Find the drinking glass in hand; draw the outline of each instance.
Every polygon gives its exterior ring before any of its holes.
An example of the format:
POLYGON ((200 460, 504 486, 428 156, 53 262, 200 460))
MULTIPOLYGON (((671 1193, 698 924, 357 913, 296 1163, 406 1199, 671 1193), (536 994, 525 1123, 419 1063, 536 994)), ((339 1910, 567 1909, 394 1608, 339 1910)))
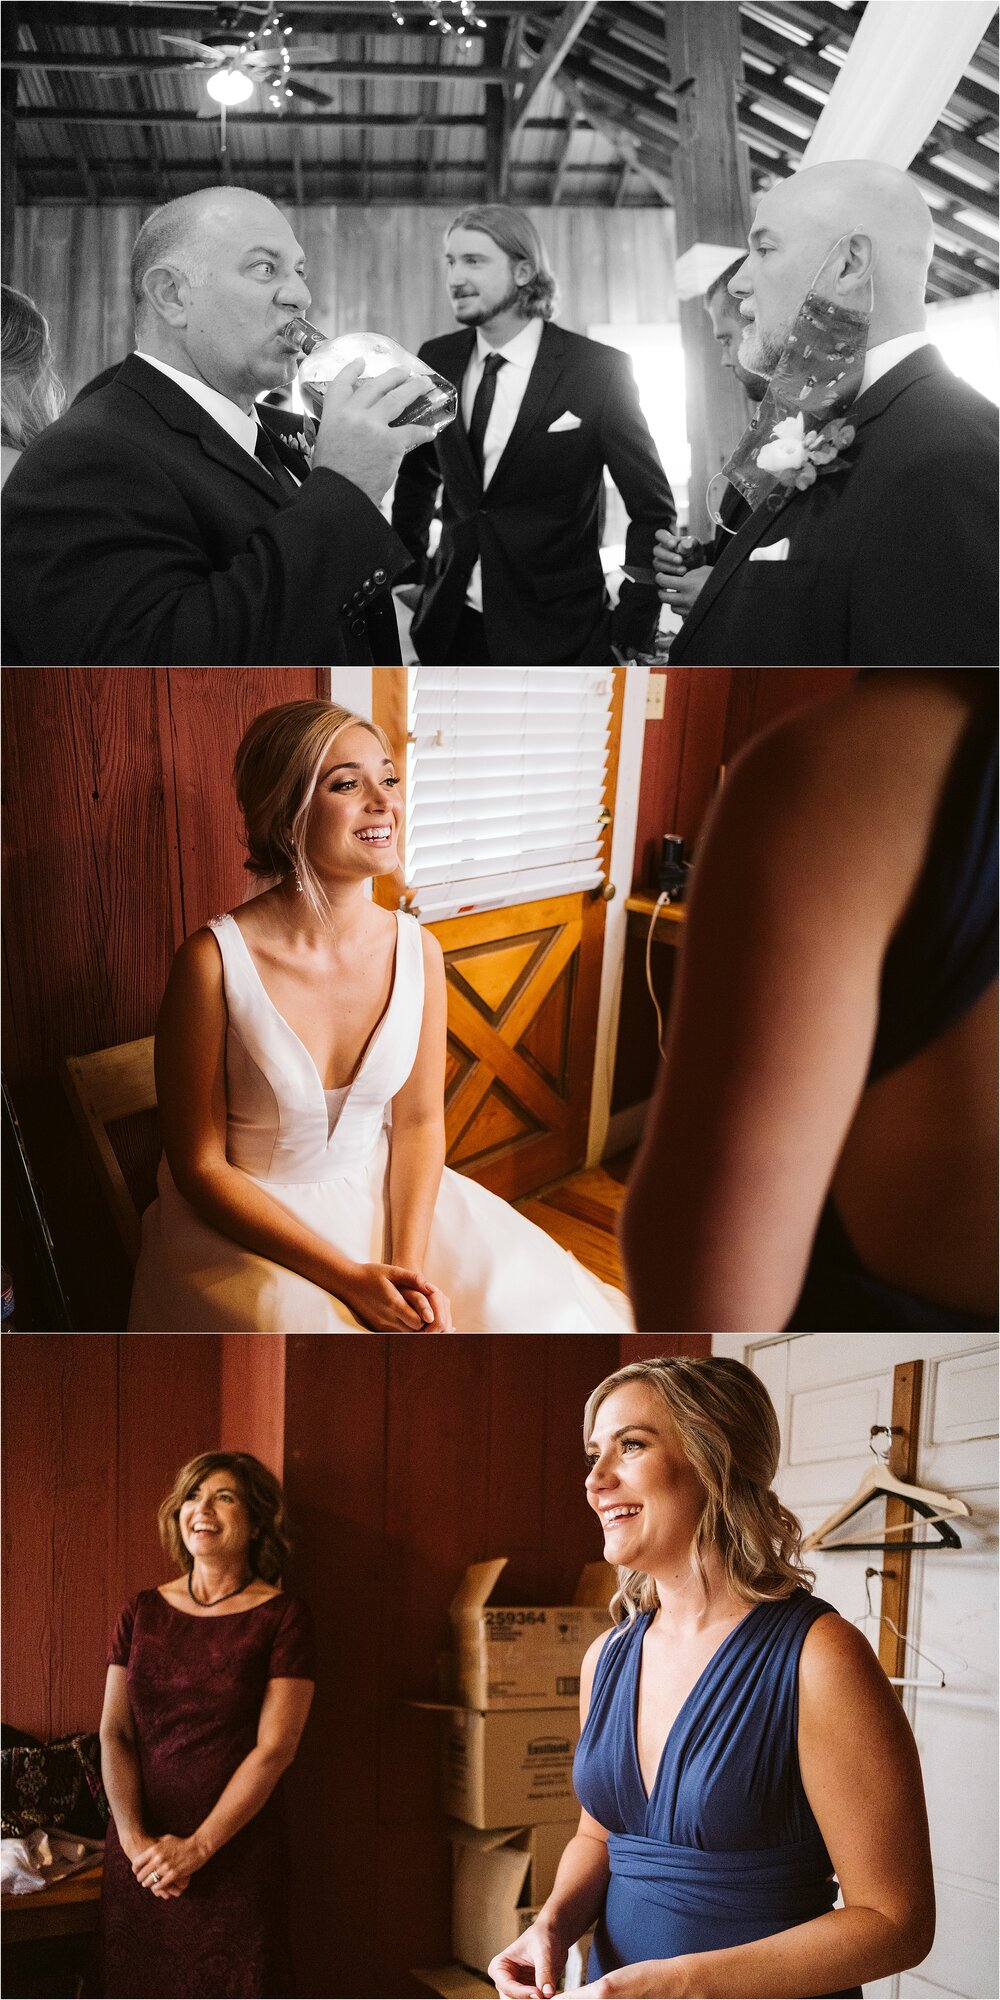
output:
POLYGON ((299 342, 301 356, 297 376, 306 406, 317 416, 321 415, 324 389, 349 362, 362 357, 365 364, 361 380, 377 376, 392 368, 403 368, 413 377, 430 386, 422 389, 412 402, 388 427, 417 424, 435 435, 453 421, 457 412, 457 393, 454 386, 386 335, 366 331, 330 339, 299 315, 285 328, 288 335, 299 342))

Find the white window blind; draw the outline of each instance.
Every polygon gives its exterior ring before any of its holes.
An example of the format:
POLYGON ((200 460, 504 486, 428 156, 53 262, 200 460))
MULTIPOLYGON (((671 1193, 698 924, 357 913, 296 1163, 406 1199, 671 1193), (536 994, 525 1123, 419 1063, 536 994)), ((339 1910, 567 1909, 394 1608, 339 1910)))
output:
POLYGON ((409 670, 405 877, 413 909, 426 919, 437 919, 596 886, 601 880, 601 817, 611 718, 612 672, 606 667, 501 668, 420 666, 409 670))

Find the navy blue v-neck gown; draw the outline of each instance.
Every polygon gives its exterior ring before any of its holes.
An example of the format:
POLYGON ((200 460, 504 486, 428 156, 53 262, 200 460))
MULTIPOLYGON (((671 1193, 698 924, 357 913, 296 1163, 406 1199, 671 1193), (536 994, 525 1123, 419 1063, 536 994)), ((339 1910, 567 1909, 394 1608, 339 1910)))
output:
MULTIPOLYGON (((637 1757, 636 1720, 643 1640, 654 1613, 645 1614, 607 1639, 598 1662, 589 1714, 577 1748, 573 1777, 580 1804, 609 1832, 610 1881, 588 1966, 589 1981, 626 1964, 734 1947, 773 1935, 832 1910, 839 1892, 830 1857, 803 1789, 797 1758, 798 1662, 809 1626, 834 1607, 802 1590, 787 1599, 757 1604, 723 1641, 684 1702, 669 1733, 651 1794, 647 1799, 637 1757)), ((833 2000, 860 2000, 861 1988, 833 2000)))

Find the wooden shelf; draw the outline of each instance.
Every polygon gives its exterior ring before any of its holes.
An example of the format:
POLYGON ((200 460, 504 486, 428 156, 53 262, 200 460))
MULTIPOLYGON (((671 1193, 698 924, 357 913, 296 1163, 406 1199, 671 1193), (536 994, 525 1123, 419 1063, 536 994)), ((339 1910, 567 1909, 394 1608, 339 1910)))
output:
POLYGON ((103 1873, 103 1859, 99 1858, 67 1879, 40 1890, 24 1893, 4 1893, 1 1898, 3 1919, 3 1939, 5 1945, 87 1933, 96 1929, 103 1873))
MULTIPOLYGON (((644 915, 650 917, 656 907, 656 899, 653 895, 645 893, 633 893, 625 899, 626 912, 644 915)), ((661 906, 656 921, 683 925, 685 918, 685 906, 681 903, 672 903, 661 906)))

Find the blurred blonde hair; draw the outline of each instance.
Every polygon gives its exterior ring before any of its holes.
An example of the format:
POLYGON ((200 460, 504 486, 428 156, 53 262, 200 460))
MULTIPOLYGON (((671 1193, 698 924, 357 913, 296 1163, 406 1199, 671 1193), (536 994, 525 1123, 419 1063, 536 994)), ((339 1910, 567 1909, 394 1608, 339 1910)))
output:
POLYGON ((182 1541, 179 1518, 181 1507, 211 1472, 224 1471, 230 1473, 240 1490, 251 1519, 252 1536, 249 1552, 252 1575, 272 1584, 279 1581, 291 1549, 284 1495, 278 1479, 255 1457, 249 1453, 216 1451, 199 1454, 181 1468, 157 1512, 161 1546, 181 1573, 190 1573, 194 1559, 182 1541))
MULTIPOLYGON (((801 1527, 770 1487, 780 1458, 780 1432, 774 1407, 763 1383, 747 1366, 726 1356, 653 1358, 625 1366, 603 1380, 589 1396, 584 1413, 584 1445, 589 1451, 596 1414, 609 1394, 631 1382, 646 1385, 659 1397, 677 1433, 682 1450, 703 1484, 704 1504, 694 1538, 694 1559, 707 1592, 704 1553, 714 1547, 722 1555, 728 1588, 751 1603, 785 1598, 799 1588, 811 1589, 816 1578, 800 1561, 801 1527)), ((616 1623, 629 1622, 660 1604, 655 1582, 648 1574, 618 1566, 618 1587, 610 1607, 616 1623)))
POLYGON ((0 286, 0 349, 2 353, 2 387, 0 391, 0 427, 3 444, 19 450, 24 448, 59 416, 65 404, 65 391, 55 371, 47 321, 29 297, 12 287, 0 286))
POLYGON ((336 736, 352 726, 369 730, 390 758, 393 750, 384 732, 372 721, 330 701, 303 699, 282 703, 261 713, 247 729, 236 753, 234 775, 237 797, 244 819, 248 854, 244 865, 255 877, 281 879, 296 870, 302 890, 315 915, 324 923, 331 921, 329 903, 306 854, 306 837, 310 812, 322 763, 336 736))

